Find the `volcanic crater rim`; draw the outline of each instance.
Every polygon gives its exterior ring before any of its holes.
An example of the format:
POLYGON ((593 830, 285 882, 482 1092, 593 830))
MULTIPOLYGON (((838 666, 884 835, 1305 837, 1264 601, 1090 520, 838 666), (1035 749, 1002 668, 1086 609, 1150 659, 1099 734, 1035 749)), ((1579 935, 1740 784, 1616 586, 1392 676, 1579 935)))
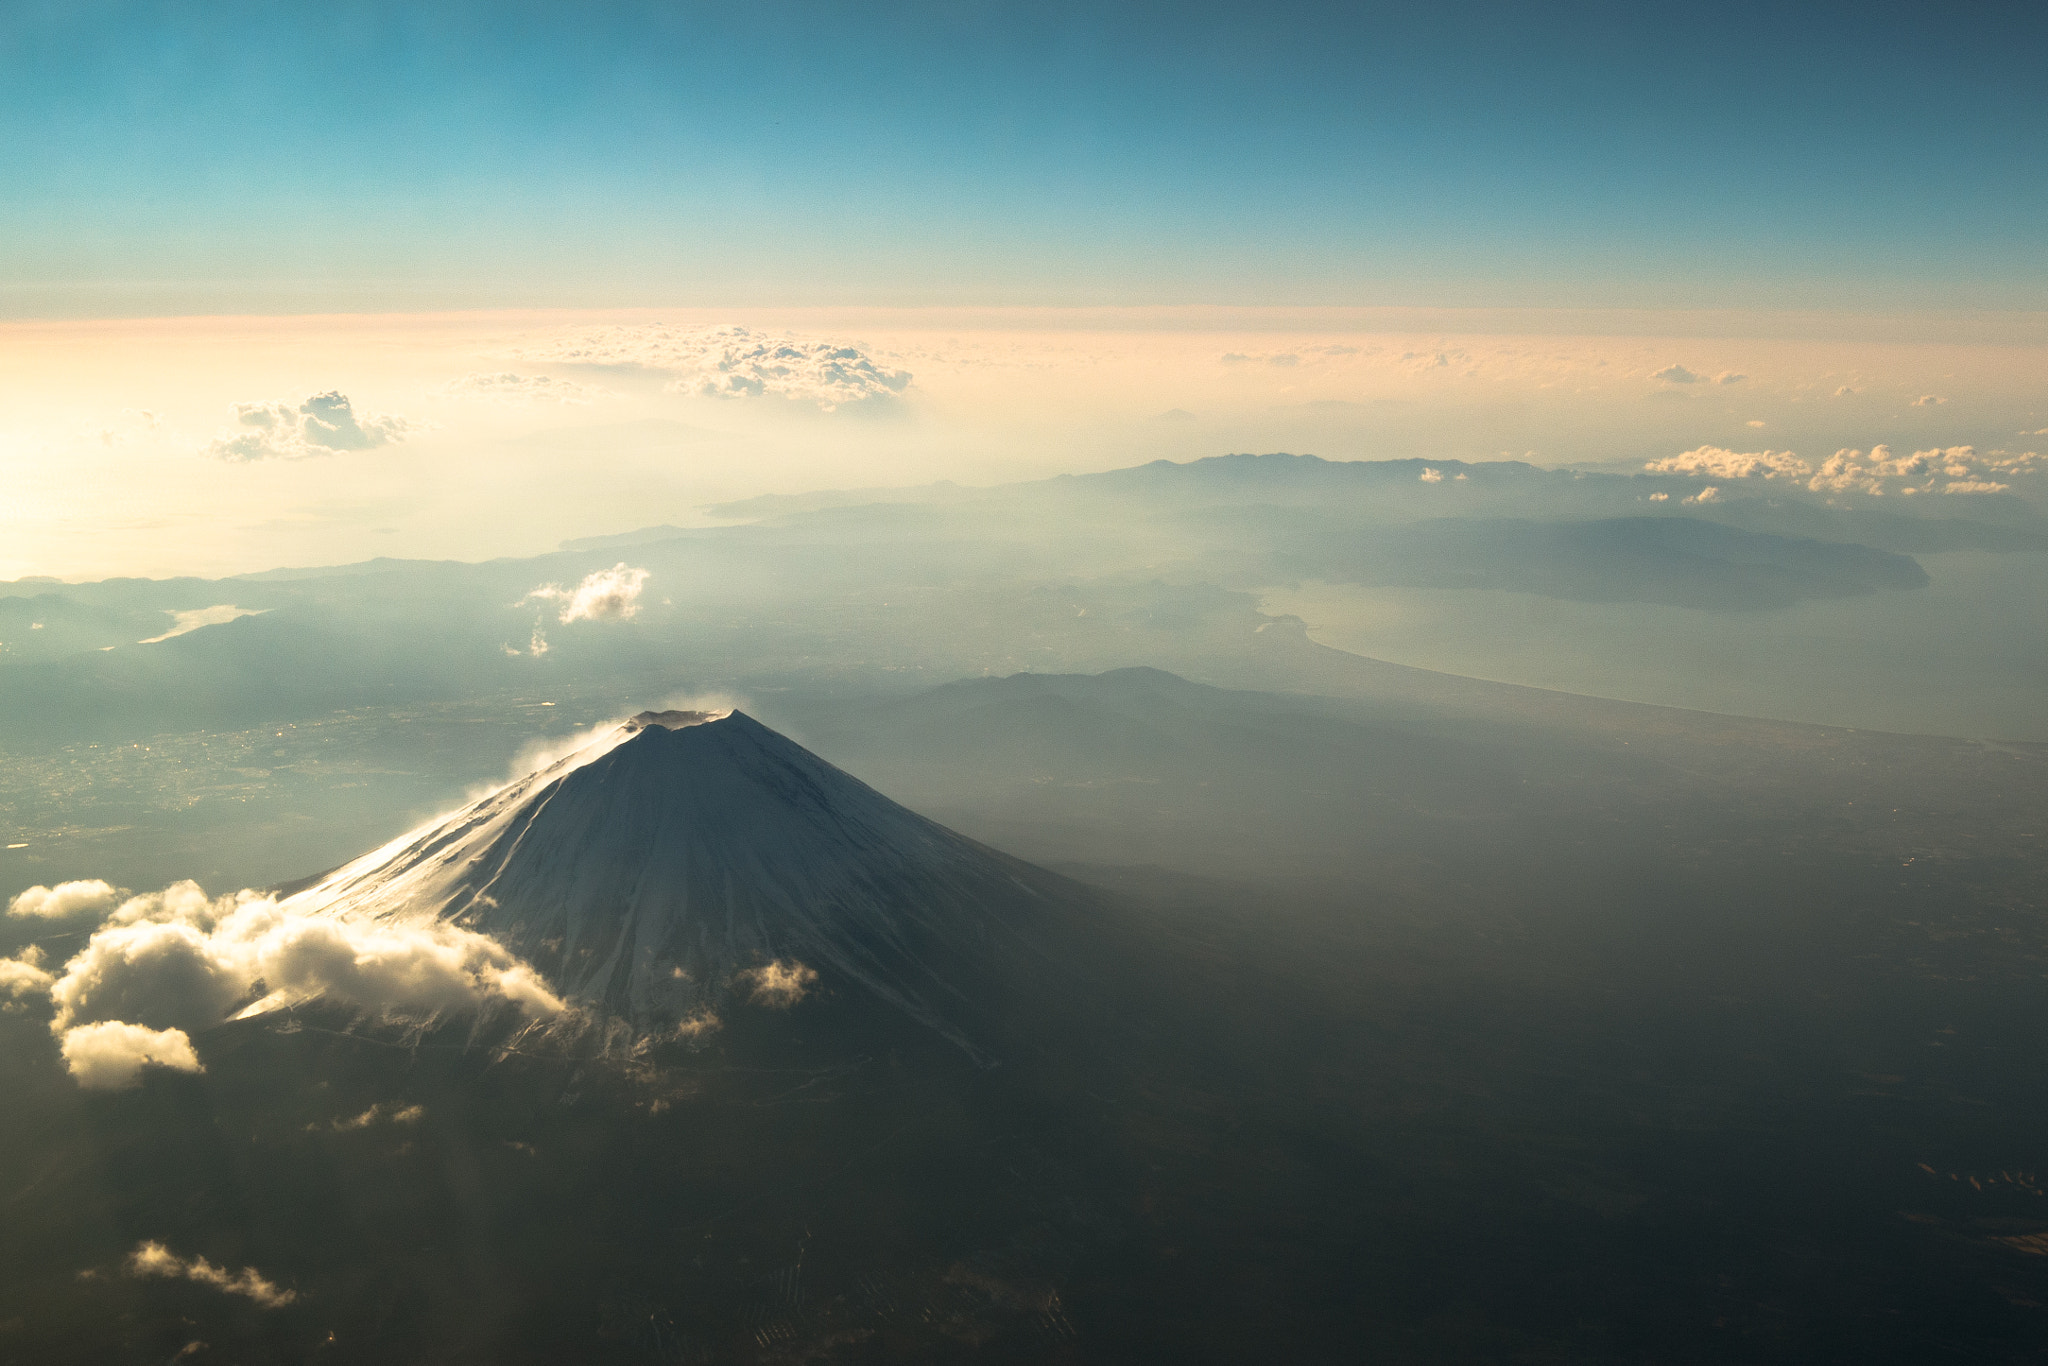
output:
POLYGON ((736 714, 735 709, 729 708, 721 711, 677 710, 654 711, 646 709, 623 722, 623 728, 632 733, 652 728, 659 728, 673 731, 723 720, 736 714))

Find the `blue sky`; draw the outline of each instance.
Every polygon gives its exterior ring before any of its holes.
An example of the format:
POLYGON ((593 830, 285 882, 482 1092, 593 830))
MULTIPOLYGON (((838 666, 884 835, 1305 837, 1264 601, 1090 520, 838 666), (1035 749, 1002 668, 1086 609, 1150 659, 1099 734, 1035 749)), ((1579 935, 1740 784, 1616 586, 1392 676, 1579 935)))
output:
POLYGON ((527 305, 1288 303, 1889 309, 2048 307, 2048 106, 2037 90, 2048 47, 2048 6, 1893 6, 784 4, 26 4, 0 0, 0 312, 22 315, 527 305))

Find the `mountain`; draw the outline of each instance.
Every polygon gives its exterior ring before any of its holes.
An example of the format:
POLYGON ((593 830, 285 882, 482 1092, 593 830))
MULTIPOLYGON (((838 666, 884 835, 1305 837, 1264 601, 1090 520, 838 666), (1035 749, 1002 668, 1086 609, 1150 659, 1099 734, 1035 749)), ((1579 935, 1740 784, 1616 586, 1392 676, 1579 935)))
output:
POLYGON ((437 919, 491 935, 534 964, 558 992, 587 1011, 629 1022, 642 1032, 674 1032, 719 1011, 739 986, 800 996, 813 973, 824 992, 855 991, 888 1004, 978 1056, 983 1052, 988 980, 1016 963, 1034 972, 1033 932, 1051 906, 1084 903, 1088 894, 1065 880, 971 841, 908 810, 741 712, 651 711, 501 789, 343 867, 287 900, 296 912, 393 922, 437 919))

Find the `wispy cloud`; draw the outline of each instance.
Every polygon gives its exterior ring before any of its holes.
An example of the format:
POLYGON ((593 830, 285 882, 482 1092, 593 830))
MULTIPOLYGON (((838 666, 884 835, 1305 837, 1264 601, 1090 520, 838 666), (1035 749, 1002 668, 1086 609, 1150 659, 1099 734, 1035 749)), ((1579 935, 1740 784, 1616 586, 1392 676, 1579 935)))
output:
POLYGON ((378 1102, 359 1114, 333 1121, 331 1128, 339 1132, 358 1131, 381 1125, 412 1126, 425 1117, 425 1108, 420 1105, 401 1106, 378 1102))
POLYGON ((172 1252, 162 1243, 145 1240, 128 1258, 126 1268, 129 1274, 140 1277, 182 1278, 251 1300, 259 1307, 269 1309, 279 1308, 293 1303, 297 1297, 295 1292, 281 1288, 251 1267, 233 1274, 201 1257, 184 1258, 172 1252))
POLYGON ((398 416, 357 415, 347 395, 331 390, 296 402, 285 401, 234 404, 235 426, 208 445, 204 454, 234 464, 276 459, 295 460, 374 448, 401 440, 420 425, 398 416))

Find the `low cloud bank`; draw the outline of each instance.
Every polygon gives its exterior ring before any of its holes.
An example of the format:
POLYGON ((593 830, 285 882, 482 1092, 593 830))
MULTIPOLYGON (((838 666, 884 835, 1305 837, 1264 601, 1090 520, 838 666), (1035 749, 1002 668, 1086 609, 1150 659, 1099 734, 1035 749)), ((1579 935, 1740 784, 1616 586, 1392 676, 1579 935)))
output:
POLYGON ((562 339, 524 352, 529 358, 547 362, 654 370, 674 374, 668 390, 731 399, 775 397, 814 405, 825 410, 889 399, 905 391, 913 379, 909 372, 884 365, 858 346, 828 340, 762 333, 741 327, 697 329, 656 326, 622 327, 562 339))
POLYGON ((204 454, 233 464, 277 459, 294 460, 373 448, 399 441, 419 425, 397 416, 357 415, 349 398, 337 390, 310 396, 296 404, 288 400, 234 405, 235 427, 210 443, 204 454))
POLYGON ((1768 479, 1783 477, 1802 478, 1812 473, 1812 466, 1791 452, 1767 451, 1744 453, 1708 445, 1678 455, 1645 463, 1645 470, 1654 473, 1681 474, 1727 479, 1757 477, 1768 479))
MULTIPOLYGON (((335 1000, 388 1020, 415 1020, 502 1003, 534 1017, 567 1010, 532 968, 490 937, 438 922, 401 925, 362 923, 300 914, 253 890, 213 899, 189 880, 154 893, 125 897, 101 913, 102 922, 79 952, 54 973, 27 955, 0 966, 0 986, 14 1006, 44 996, 54 1009, 50 1026, 71 1073, 83 1087, 106 1089, 133 1085, 147 1066, 203 1071, 190 1036, 239 1014, 320 998, 335 1000)), ((38 887, 17 896, 8 914, 41 914, 64 890, 38 887)), ((102 882, 70 894, 75 905, 107 905, 102 882)))
POLYGON ((1856 449, 1841 449, 1823 463, 1808 484, 1815 491, 1860 491, 1880 497, 1889 491, 1908 496, 1922 493, 1979 494, 2004 492, 2010 489, 2012 477, 2038 473, 2042 466, 2038 453, 1978 452, 1974 446, 1960 446, 1917 451, 1909 456, 1895 456, 1887 446, 1879 445, 1866 452, 1856 449))
POLYGON ((1694 371, 1679 363, 1674 363, 1650 374, 1650 378, 1674 384, 1690 384, 1711 383, 1721 385, 1731 385, 1743 382, 1749 377, 1741 372, 1726 371, 1710 376, 1694 371))
POLYGON ((447 385, 444 391, 452 397, 491 400, 510 403, 549 402, 572 405, 586 405, 611 395, 609 391, 601 387, 543 374, 527 375, 507 371, 467 374, 447 385))
POLYGON ((1727 480, 1784 479, 1801 482, 1814 492, 1861 491, 1877 497, 1891 492, 1907 496, 1925 493, 1980 494, 2008 491, 2012 478, 2040 472, 2045 467, 2038 453, 1980 452, 1970 445, 1917 451, 1909 456, 1895 456, 1888 446, 1878 445, 1868 450, 1840 449, 1817 468, 1790 451, 1738 452, 1709 445, 1644 464, 1645 472, 1727 480))
POLYGON ((298 1298, 295 1292, 281 1288, 251 1267, 232 1274, 202 1257, 184 1258, 172 1252, 163 1243, 144 1241, 128 1258, 125 1269, 132 1275, 145 1278, 182 1278, 251 1300, 261 1308, 273 1309, 292 1304, 298 1298))

